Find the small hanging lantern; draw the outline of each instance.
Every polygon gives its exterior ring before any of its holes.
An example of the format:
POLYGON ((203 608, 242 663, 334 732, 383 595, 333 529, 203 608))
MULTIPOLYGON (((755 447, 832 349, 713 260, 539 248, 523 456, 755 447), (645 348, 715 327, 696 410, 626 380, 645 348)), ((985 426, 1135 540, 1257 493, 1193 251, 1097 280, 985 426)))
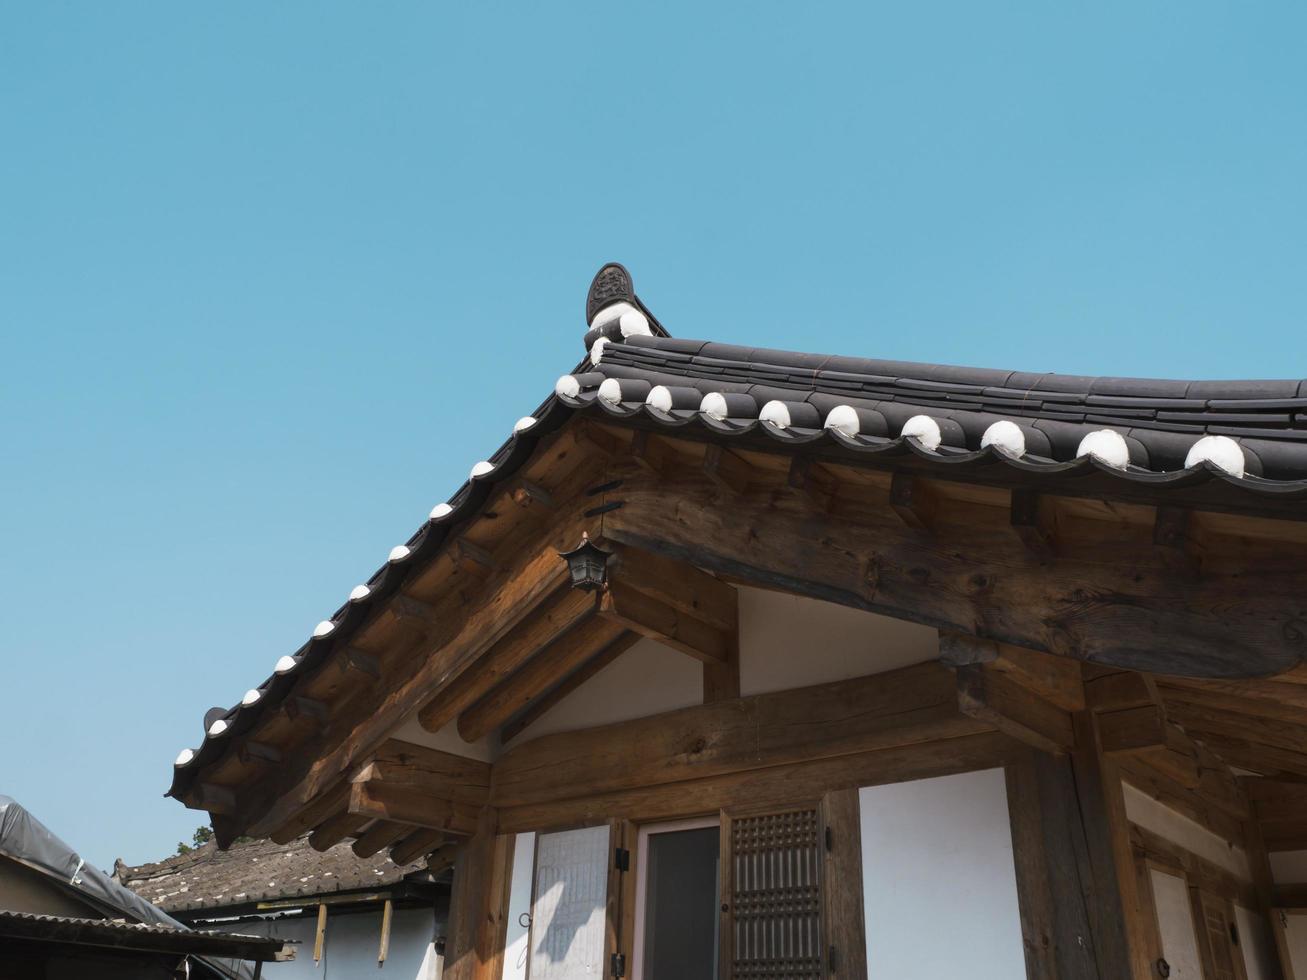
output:
POLYGON ((612 553, 596 546, 588 539, 588 534, 583 532, 582 541, 578 547, 559 556, 568 563, 572 587, 588 592, 602 590, 607 585, 607 564, 612 553))

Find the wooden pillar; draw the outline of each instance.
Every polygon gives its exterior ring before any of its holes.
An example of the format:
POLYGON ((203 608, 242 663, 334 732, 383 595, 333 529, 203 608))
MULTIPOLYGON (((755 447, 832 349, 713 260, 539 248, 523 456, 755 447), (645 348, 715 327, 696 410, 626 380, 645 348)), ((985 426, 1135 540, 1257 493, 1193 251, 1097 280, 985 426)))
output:
POLYGON ((1074 715, 1075 743, 1069 755, 1057 756, 1035 751, 1008 768, 1008 789, 1019 900, 1028 976, 1033 980, 1152 980, 1145 923, 1133 862, 1120 779, 1115 765, 1103 757, 1092 714, 1080 711, 1074 715))
POLYGON ((500 980, 506 922, 507 890, 510 886, 513 837, 495 834, 497 815, 493 808, 485 808, 479 818, 476 832, 460 850, 455 860, 449 917, 449 934, 446 944, 444 974, 445 980, 500 980))
POLYGON ((859 792, 856 788, 828 792, 823 799, 821 811, 827 834, 823 870, 825 941, 827 947, 829 975, 837 980, 867 977, 859 792))

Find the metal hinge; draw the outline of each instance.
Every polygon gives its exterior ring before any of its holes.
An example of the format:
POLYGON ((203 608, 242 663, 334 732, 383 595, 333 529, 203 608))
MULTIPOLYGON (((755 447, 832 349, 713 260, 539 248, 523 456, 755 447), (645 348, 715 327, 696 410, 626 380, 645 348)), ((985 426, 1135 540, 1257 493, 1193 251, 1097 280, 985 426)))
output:
POLYGON ((831 974, 835 974, 838 969, 838 961, 837 950, 835 946, 831 945, 828 950, 828 969, 831 974))
POLYGON ((825 829, 825 847, 828 852, 833 851, 834 843, 834 836, 832 827, 828 826, 825 829))
POLYGON ((615 848, 615 866, 617 871, 626 872, 630 870, 630 853, 629 849, 621 848, 615 848))
POLYGON ((621 953, 613 953, 610 958, 610 968, 611 976, 615 978, 621 978, 625 976, 626 960, 625 955, 621 953))

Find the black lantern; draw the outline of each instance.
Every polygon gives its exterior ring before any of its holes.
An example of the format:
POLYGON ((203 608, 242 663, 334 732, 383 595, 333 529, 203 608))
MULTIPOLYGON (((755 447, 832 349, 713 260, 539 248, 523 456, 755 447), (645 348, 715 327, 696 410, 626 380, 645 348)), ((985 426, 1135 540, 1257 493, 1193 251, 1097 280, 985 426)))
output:
POLYGON ((559 556, 568 563, 572 587, 588 592, 604 589, 607 583, 607 563, 612 554, 589 541, 588 534, 584 533, 581 544, 576 548, 559 556))

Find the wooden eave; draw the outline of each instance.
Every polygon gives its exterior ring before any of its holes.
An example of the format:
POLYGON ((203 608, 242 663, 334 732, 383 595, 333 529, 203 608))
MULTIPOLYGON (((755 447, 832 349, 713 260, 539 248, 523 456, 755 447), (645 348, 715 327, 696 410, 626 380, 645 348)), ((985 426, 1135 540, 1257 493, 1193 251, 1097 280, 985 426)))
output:
MULTIPOLYGON (((1307 637, 1307 524, 1275 498, 1239 498, 1217 480, 1156 488, 1083 467, 1054 476, 976 463, 954 469, 907 451, 864 457, 756 436, 738 440, 697 429, 658 430, 588 409, 575 412, 555 406, 544 413, 542 436, 467 490, 467 498, 433 541, 413 540, 414 557, 393 564, 364 608, 347 610, 330 636, 308 649, 304 668, 270 683, 256 711, 236 712, 226 733, 206 741, 205 755, 178 771, 172 794, 211 813, 221 841, 246 833, 279 837, 314 830, 316 847, 348 838, 408 857, 437 853, 476 829, 479 809, 493 804, 523 827, 547 798, 505 796, 498 771, 533 743, 455 777, 444 754, 394 742, 393 729, 416 713, 438 728, 454 720, 469 735, 506 727, 513 732, 538 703, 645 632, 708 662, 730 655, 720 611, 692 609, 658 585, 652 570, 669 563, 710 583, 734 582, 792 592, 922 623, 952 634, 1076 661, 1159 675, 1159 707, 1228 762, 1272 776, 1307 779, 1307 741, 1268 721, 1299 702, 1298 668, 1307 637), (569 590, 558 553, 575 545, 583 532, 623 553, 613 590, 589 607, 569 590)), ((1065 704, 1014 718, 1004 705, 1011 671, 965 670, 942 711, 949 738, 1058 749, 1065 704)), ((589 819, 612 794, 639 793, 638 787, 599 786, 575 812, 589 819)))

